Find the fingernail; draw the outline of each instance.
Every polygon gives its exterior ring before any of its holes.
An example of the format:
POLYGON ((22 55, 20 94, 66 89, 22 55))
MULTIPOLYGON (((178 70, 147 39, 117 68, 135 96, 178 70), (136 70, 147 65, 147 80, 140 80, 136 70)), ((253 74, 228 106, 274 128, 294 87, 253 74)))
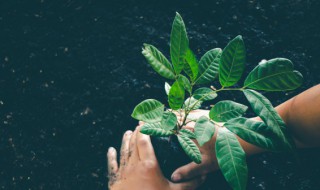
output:
POLYGON ((173 174, 171 178, 173 182, 174 181, 180 181, 181 179, 181 175, 179 174, 173 174))

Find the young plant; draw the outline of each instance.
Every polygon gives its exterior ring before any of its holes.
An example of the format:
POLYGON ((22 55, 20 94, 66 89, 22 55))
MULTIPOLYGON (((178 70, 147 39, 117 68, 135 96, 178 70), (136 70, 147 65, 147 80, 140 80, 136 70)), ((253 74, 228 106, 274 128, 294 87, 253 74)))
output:
POLYGON ((217 136, 215 150, 219 166, 225 178, 233 189, 238 190, 246 189, 248 169, 247 168, 245 152, 238 141, 236 135, 252 144, 271 151, 294 151, 295 146, 282 119, 275 110, 268 99, 255 90, 268 91, 283 91, 295 89, 301 85, 303 77, 298 71, 293 70, 293 65, 290 60, 283 58, 277 58, 259 63, 247 76, 241 88, 232 88, 241 78, 245 68, 246 56, 246 50, 242 37, 238 36, 231 40, 223 50, 217 48, 210 50, 203 55, 199 62, 190 48, 185 25, 180 15, 177 13, 173 22, 170 43, 170 50, 171 62, 154 46, 145 43, 142 53, 155 71, 163 77, 171 81, 171 86, 165 82, 165 90, 168 96, 169 109, 165 109, 165 104, 153 99, 148 99, 137 105, 131 116, 146 123, 141 128, 141 132, 148 135, 161 137, 166 136, 176 135, 181 146, 187 155, 196 163, 201 163, 201 154, 194 140, 201 146, 210 140, 214 134, 216 125, 220 127, 217 136), (261 122, 242 117, 248 107, 230 100, 221 101, 216 103, 209 113, 209 118, 205 116, 189 119, 190 111, 200 108, 203 102, 215 99, 220 91, 239 91, 243 92, 254 112, 261 118, 261 122), (218 78, 222 88, 204 87, 194 89, 195 86, 209 84, 218 78), (193 132, 183 128, 190 120, 196 122, 193 132), (182 122, 178 122, 176 114, 180 114, 183 119, 182 122))

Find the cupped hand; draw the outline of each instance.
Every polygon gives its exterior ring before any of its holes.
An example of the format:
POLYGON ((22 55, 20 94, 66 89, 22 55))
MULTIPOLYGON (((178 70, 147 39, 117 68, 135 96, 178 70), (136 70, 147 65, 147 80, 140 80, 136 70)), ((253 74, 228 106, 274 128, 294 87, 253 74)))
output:
POLYGON ((150 139, 150 137, 139 132, 141 127, 137 127, 134 132, 130 131, 126 132, 123 137, 120 155, 120 165, 118 165, 117 158, 117 153, 115 149, 111 147, 108 151, 107 155, 108 161, 108 173, 109 183, 108 185, 110 190, 139 190, 143 189, 148 190, 189 190, 196 189, 203 182, 205 177, 199 177, 192 180, 181 183, 173 183, 165 178, 162 173, 158 164, 150 139))
MULTIPOLYGON (((174 171, 171 177, 172 181, 177 182, 192 179, 198 176, 202 176, 208 173, 215 171, 219 169, 215 153, 215 143, 218 130, 219 126, 215 126, 215 133, 211 140, 206 143, 201 147, 195 142, 199 148, 202 156, 202 162, 199 164, 192 162, 188 164, 181 167, 174 171)), ((207 110, 195 110, 190 112, 189 117, 195 119, 200 117, 204 115, 208 117, 209 117, 209 111, 207 110)), ((195 122, 189 122, 187 119, 187 125, 183 127, 191 130, 195 129, 194 128, 195 122)), ((182 121, 184 119, 179 115, 177 113, 178 119, 178 120, 182 121)))

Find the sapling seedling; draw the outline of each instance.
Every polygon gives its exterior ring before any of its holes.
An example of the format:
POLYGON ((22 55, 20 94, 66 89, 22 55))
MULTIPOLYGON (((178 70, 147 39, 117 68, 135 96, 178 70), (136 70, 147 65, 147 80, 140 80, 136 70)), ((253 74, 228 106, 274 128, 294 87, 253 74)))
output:
POLYGON ((303 78, 299 72, 294 70, 292 62, 285 58, 276 58, 261 62, 249 73, 241 87, 233 87, 240 79, 245 69, 246 57, 246 51, 243 39, 240 35, 231 40, 223 50, 219 48, 212 49, 207 52, 198 60, 190 47, 185 25, 180 14, 176 13, 172 27, 170 41, 170 52, 171 62, 155 47, 145 43, 142 52, 147 61, 158 74, 170 81, 165 83, 165 91, 168 96, 168 102, 169 108, 167 109, 164 104, 154 99, 147 99, 137 105, 132 113, 132 117, 145 123, 141 128, 140 132, 148 135, 162 137, 176 135, 181 146, 190 159, 198 164, 202 161, 201 153, 195 142, 202 146, 213 137, 216 127, 221 127, 218 131, 215 148, 218 164, 226 180, 234 190, 246 189, 248 171, 245 153, 238 140, 236 135, 252 144, 271 151, 294 151, 295 145, 283 121, 273 107, 269 100, 257 91, 284 91, 296 89, 302 84, 303 78), (248 107, 230 100, 218 101, 211 109, 208 116, 193 118, 189 117, 191 111, 200 108, 203 102, 214 100, 221 91, 239 91, 243 92, 253 111, 260 117, 262 121, 257 121, 243 117, 248 107), (190 121, 195 121, 194 131, 187 130, 182 128, 190 121), (221 87, 217 89, 209 85, 218 78, 221 87), (181 117, 183 121, 178 121, 176 113, 181 117), (199 87, 207 84, 209 87, 199 87))

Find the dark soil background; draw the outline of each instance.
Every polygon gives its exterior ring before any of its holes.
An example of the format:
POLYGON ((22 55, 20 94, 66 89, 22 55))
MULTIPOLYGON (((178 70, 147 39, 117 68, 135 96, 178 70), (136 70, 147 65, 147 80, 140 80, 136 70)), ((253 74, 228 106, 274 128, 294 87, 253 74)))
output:
MULTIPOLYGON (((239 34, 243 35, 247 49, 247 73, 262 59, 285 57, 291 59, 296 67, 306 78, 302 87, 292 92, 269 93, 264 94, 276 105, 312 86, 319 83, 319 78, 320 0, 231 0, 208 1, 156 0, 141 1, 137 0, 118 1, 102 0, 54 0, 1 0, 0 7, 0 189, 10 190, 41 189, 98 189, 107 189, 105 153, 109 145, 119 148, 122 134, 127 129, 133 130, 137 122, 130 117, 131 112, 135 105, 147 98, 154 98, 166 102, 163 86, 165 80, 154 73, 141 54, 141 46, 145 42, 155 45, 169 57, 169 39, 172 21, 177 10, 183 17, 186 24, 191 46, 199 58, 207 51, 216 47, 224 48, 228 41, 239 34)), ((267 153, 248 158, 249 172, 248 189, 320 189, 320 153, 319 149, 299 150, 300 164, 289 155, 267 153)), ((219 172, 210 177, 207 183, 201 189, 229 189, 219 172)), ((231 95, 226 93, 220 95, 220 99, 230 99, 245 103, 243 96, 239 94, 231 95)))

